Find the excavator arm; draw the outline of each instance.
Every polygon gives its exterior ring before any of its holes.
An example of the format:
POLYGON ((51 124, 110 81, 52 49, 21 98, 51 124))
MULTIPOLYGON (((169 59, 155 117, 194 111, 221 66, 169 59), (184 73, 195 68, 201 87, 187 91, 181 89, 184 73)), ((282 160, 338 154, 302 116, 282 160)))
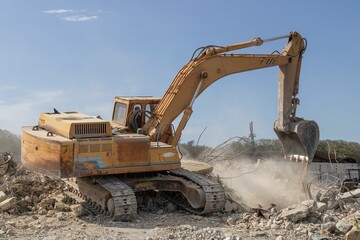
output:
POLYGON ((203 48, 200 54, 194 58, 179 71, 170 86, 157 106, 152 116, 143 128, 144 132, 148 134, 153 141, 163 141, 175 146, 177 143, 185 126, 191 115, 194 101, 206 88, 216 81, 227 75, 248 71, 270 67, 279 66, 278 99, 278 117, 274 125, 274 129, 283 145, 286 156, 304 156, 305 159, 312 160, 319 141, 319 130, 316 122, 303 120, 295 116, 296 112, 296 106, 300 103, 296 97, 298 90, 301 61, 302 55, 305 49, 304 40, 298 32, 291 32, 289 35, 276 38, 263 40, 259 38, 246 42, 223 47, 216 47, 212 46, 203 48), (265 42, 287 37, 289 39, 284 49, 281 53, 271 54, 228 54, 228 52, 244 48, 261 45, 265 42), (183 114, 175 133, 168 136, 169 128, 173 122, 182 112, 183 114))

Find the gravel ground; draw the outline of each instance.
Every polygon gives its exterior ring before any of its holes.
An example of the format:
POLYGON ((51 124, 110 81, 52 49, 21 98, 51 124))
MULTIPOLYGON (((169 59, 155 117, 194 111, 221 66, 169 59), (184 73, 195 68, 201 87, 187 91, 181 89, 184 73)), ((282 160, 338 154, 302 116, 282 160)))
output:
MULTIPOLYGON (((346 193, 340 193, 340 188, 333 184, 329 187, 318 187, 314 193, 315 199, 309 200, 294 198, 291 204, 287 201, 277 206, 273 204, 268 206, 264 204, 255 208, 245 208, 233 202, 233 198, 228 198, 223 212, 202 216, 195 215, 178 208, 172 203, 163 199, 153 199, 153 201, 159 200, 162 204, 153 204, 151 209, 140 208, 136 219, 129 222, 112 222, 108 217, 101 215, 94 216, 90 214, 66 195, 67 187, 61 180, 52 179, 32 173, 15 163, 10 163, 9 168, 4 175, 0 177, 0 208, 2 212, 0 216, 0 239, 149 239, 224 239, 228 240, 247 239, 274 239, 278 240, 291 239, 309 239, 314 240, 337 239, 360 240, 360 200, 360 190, 356 189, 346 193)), ((253 196, 251 200, 260 200, 253 196)), ((229 186, 236 186, 233 181, 229 186)), ((257 186, 251 185, 252 190, 257 186)))

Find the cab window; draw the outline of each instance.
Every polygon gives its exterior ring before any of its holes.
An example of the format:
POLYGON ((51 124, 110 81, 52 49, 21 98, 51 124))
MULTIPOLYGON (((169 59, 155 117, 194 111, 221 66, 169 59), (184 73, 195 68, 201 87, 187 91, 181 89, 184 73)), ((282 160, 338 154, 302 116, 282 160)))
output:
POLYGON ((117 102, 115 104, 113 117, 113 121, 120 123, 126 124, 126 115, 127 105, 123 103, 117 102))

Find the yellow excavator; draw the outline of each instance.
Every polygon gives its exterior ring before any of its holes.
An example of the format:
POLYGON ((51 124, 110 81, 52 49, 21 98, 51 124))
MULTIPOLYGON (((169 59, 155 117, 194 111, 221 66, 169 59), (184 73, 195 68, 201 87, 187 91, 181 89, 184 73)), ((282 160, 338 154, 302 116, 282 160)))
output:
POLYGON ((30 170, 49 176, 63 179, 101 210, 110 214, 115 221, 132 219, 137 213, 137 205, 136 194, 145 191, 155 191, 164 193, 177 204, 197 214, 204 214, 223 210, 225 202, 225 196, 223 188, 217 181, 181 168, 180 155, 177 149, 177 144, 182 132, 192 113, 192 107, 196 98, 211 84, 227 75, 275 66, 279 66, 278 87, 278 115, 273 127, 283 146, 285 158, 311 161, 315 153, 319 140, 319 129, 316 122, 302 119, 296 116, 296 108, 299 103, 298 94, 301 60, 306 48, 306 40, 296 31, 287 35, 268 39, 255 38, 251 41, 225 46, 208 46, 197 49, 189 62, 177 74, 162 98, 146 97, 115 97, 111 122, 92 116, 77 112, 60 112, 56 110, 48 113, 41 113, 37 126, 27 126, 22 128, 22 162, 30 170), (283 38, 288 40, 283 50, 269 54, 242 54, 232 51, 247 48, 283 38), (175 130, 173 121, 182 114, 181 118, 175 130))

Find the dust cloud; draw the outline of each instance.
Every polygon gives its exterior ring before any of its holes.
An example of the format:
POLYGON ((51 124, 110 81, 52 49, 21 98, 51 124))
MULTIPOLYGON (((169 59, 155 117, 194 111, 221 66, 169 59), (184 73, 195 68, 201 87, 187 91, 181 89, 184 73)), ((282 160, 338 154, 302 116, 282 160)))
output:
POLYGON ((269 208, 271 204, 276 204, 277 208, 283 208, 295 203, 298 203, 306 199, 305 193, 303 191, 302 182, 302 178, 305 168, 305 164, 303 163, 274 160, 260 161, 256 162, 242 159, 240 160, 233 159, 230 161, 219 162, 214 165, 213 173, 219 176, 221 180, 225 183, 228 188, 232 189, 239 199, 244 203, 250 207, 259 207, 260 204, 265 209, 269 208))

